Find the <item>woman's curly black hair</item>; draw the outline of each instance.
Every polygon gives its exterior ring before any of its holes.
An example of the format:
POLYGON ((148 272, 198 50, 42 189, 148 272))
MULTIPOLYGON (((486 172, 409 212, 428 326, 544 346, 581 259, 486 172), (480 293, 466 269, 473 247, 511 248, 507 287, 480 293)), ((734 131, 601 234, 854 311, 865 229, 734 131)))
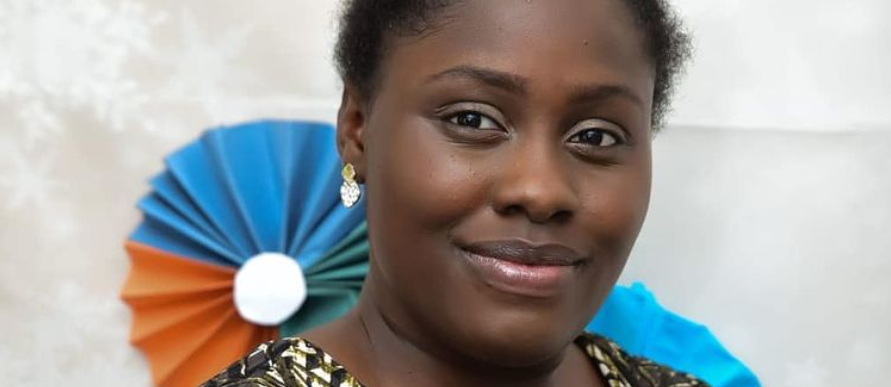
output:
MULTIPOLYGON (((362 98, 371 99, 374 95, 380 65, 387 49, 387 39, 393 36, 415 36, 422 35, 434 29, 448 7, 461 1, 455 0, 345 0, 340 22, 340 32, 335 49, 335 61, 342 79, 357 88, 362 98)), ((670 99, 674 90, 675 81, 682 71, 692 52, 691 41, 680 20, 665 0, 620 0, 629 7, 644 35, 647 48, 655 69, 656 78, 653 99, 653 128, 660 129, 666 114, 670 109, 670 99)))

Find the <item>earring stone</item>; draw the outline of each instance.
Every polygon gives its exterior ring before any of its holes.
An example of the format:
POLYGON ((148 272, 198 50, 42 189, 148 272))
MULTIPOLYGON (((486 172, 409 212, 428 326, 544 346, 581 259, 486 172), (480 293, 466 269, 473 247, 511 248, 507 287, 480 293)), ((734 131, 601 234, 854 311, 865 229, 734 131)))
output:
POLYGON ((355 179, 355 171, 353 165, 349 163, 347 163, 342 170, 343 183, 340 190, 341 199, 344 206, 351 209, 358 201, 361 195, 361 190, 355 179))

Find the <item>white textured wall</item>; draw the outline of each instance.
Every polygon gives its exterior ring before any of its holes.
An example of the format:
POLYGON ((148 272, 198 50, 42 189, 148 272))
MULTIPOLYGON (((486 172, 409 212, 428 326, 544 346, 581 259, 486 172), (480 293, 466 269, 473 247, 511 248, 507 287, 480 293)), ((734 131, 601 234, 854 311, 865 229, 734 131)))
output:
MULTIPOLYGON (((657 139, 654 200, 650 217, 623 281, 643 279, 666 305, 708 325, 772 387, 817 387, 835 385, 880 386, 878 372, 891 364, 891 242, 891 78, 891 35, 889 3, 879 0, 847 1, 677 0, 698 41, 697 59, 681 89, 672 127, 657 139)), ((161 157, 212 124, 262 117, 331 118, 340 90, 329 61, 335 3, 319 0, 265 2, 142 0, 0 0, 0 344, 0 370, 8 384, 19 386, 148 385, 147 365, 126 342, 130 313, 115 297, 129 266, 120 244, 140 218, 132 204, 146 191, 145 179, 159 170, 161 157)))
POLYGON ((713 127, 751 127, 814 130, 889 129, 891 125, 891 37, 891 2, 884 0, 856 0, 848 1, 826 0, 674 0, 695 35, 698 47, 696 60, 679 95, 675 122, 713 127))

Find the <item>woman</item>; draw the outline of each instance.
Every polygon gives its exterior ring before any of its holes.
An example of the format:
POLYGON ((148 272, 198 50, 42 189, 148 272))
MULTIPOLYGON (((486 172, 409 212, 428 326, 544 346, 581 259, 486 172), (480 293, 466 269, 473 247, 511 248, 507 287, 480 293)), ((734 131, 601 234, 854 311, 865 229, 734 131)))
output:
POLYGON ((346 6, 336 55, 345 86, 338 121, 338 145, 345 167, 344 203, 351 204, 357 191, 349 188, 354 181, 365 186, 372 263, 357 307, 346 316, 305 334, 265 345, 212 380, 205 386, 701 386, 701 381, 641 359, 629 357, 608 340, 581 332, 618 278, 646 216, 651 184, 651 137, 666 110, 673 80, 688 52, 687 40, 661 0, 490 0, 484 1, 352 0, 346 6))

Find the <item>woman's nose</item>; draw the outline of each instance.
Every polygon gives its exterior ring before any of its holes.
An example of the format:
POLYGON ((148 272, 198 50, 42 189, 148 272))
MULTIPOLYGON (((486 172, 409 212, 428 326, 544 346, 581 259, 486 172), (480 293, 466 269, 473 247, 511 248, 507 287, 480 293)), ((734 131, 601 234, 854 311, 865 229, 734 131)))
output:
POLYGON ((493 198, 493 206, 496 212, 505 215, 524 213, 532 223, 565 222, 576 212, 577 200, 566 164, 568 160, 560 154, 560 147, 540 139, 529 139, 523 143, 514 144, 502 160, 503 164, 495 179, 493 198))

